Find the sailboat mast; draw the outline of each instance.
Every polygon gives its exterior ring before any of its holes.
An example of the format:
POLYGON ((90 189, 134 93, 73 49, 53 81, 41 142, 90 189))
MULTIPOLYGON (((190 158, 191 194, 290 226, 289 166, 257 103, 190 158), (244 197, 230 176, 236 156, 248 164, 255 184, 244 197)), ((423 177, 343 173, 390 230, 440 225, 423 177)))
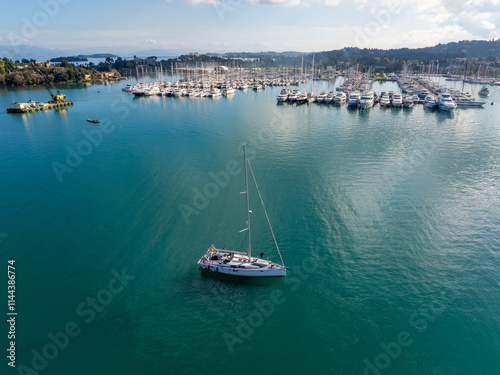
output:
POLYGON ((464 89, 464 88, 467 72, 467 59, 465 63, 464 74, 462 82, 462 88, 461 92, 463 95, 464 89))
POLYGON ((248 238, 247 253, 250 258, 251 256, 251 243, 250 222, 250 215, 249 202, 248 185, 247 164, 247 162, 246 145, 243 145, 244 157, 244 162, 245 184, 246 199, 247 217, 248 238))

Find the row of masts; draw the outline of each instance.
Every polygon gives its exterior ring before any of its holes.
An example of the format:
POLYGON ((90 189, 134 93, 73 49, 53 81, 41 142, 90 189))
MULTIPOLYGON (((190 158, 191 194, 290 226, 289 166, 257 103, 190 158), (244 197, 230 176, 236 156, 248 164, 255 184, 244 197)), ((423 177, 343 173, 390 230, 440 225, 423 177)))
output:
POLYGON ((232 94, 237 90, 253 89, 258 91, 264 89, 268 86, 298 86, 305 83, 309 77, 302 70, 280 69, 265 70, 240 68, 229 70, 222 66, 184 67, 178 67, 174 70, 173 64, 168 76, 172 80, 163 80, 165 73, 161 67, 155 70, 154 75, 149 75, 142 76, 146 82, 129 85, 123 90, 138 96, 149 96, 153 95, 168 96, 213 97, 232 94))

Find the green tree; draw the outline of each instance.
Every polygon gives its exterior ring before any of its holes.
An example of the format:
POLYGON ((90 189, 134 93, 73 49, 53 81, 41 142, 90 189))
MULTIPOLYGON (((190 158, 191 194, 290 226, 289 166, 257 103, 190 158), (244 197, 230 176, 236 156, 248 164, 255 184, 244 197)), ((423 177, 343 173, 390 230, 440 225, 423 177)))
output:
POLYGON ((67 69, 60 67, 56 67, 54 70, 54 77, 56 82, 65 82, 69 80, 67 69))
POLYGON ((22 85, 24 84, 24 80, 23 76, 17 73, 15 73, 11 75, 12 77, 12 84, 17 85, 22 85))
POLYGON ((335 55, 332 56, 331 55, 327 61, 326 65, 329 66, 335 66, 337 65, 339 61, 337 56, 335 55))
POLYGON ((11 72, 15 69, 15 65, 12 61, 5 57, 3 59, 5 66, 5 71, 7 72, 11 72))

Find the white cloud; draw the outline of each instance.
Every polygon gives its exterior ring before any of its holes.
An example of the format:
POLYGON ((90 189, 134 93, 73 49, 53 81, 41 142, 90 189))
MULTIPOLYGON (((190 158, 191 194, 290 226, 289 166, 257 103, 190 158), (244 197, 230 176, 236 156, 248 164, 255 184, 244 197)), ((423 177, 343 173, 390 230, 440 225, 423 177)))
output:
POLYGON ((217 6, 217 1, 215 0, 187 0, 187 3, 193 5, 210 4, 216 6, 217 6))
POLYGON ((146 39, 145 42, 149 44, 153 44, 155 45, 159 43, 156 41, 157 40, 152 39, 146 39))
POLYGON ((496 29, 496 25, 489 21, 485 20, 483 20, 481 24, 484 29, 492 30, 496 29))
MULTIPOLYGON (((428 26, 429 29, 437 31, 442 30, 447 27, 454 27, 460 31, 463 39, 486 39, 498 37, 499 33, 497 26, 500 22, 500 10, 499 6, 500 0, 423 0, 413 5, 409 5, 412 11, 416 13, 415 19, 428 26)), ((458 40, 458 35, 450 34, 449 39, 458 40)))
POLYGON ((301 0, 249 0, 251 3, 265 5, 273 5, 292 6, 297 6, 301 4, 301 0))
MULTIPOLYGON (((346 0, 246 0, 252 4, 267 5, 284 6, 288 6, 292 7, 297 6, 311 7, 315 4, 330 6, 338 6, 346 0)), ((237 5, 244 0, 187 0, 187 2, 193 5, 204 4, 210 4, 217 5, 218 1, 222 3, 227 3, 227 5, 237 5)), ((366 1, 364 0, 355 0, 358 1, 366 1)))

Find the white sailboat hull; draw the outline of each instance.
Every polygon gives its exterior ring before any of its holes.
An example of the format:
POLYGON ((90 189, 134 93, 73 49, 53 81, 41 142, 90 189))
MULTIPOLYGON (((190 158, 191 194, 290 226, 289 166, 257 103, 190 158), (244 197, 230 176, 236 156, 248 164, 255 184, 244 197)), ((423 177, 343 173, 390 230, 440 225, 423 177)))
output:
POLYGON ((270 261, 258 258, 250 257, 232 252, 216 249, 213 252, 210 248, 198 262, 198 265, 202 268, 213 272, 223 274, 240 277, 286 277, 286 267, 270 261))
POLYGON ((438 103, 438 107, 440 110, 447 111, 452 111, 456 108, 456 104, 454 105, 443 103, 439 102, 441 103, 438 103))

